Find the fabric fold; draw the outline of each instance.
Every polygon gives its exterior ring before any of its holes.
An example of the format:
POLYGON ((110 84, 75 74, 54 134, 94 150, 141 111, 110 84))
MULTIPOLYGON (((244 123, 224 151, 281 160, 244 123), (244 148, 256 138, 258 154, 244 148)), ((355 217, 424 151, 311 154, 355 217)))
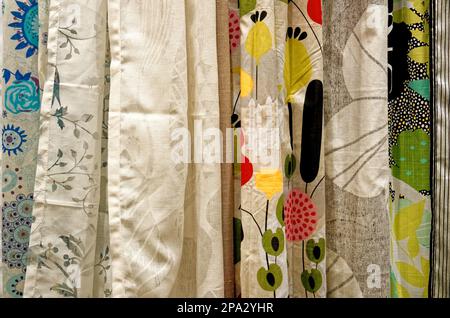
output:
POLYGON ((217 63, 215 2, 200 5, 197 1, 109 1, 111 53, 111 93, 109 119, 109 212, 113 276, 112 297, 223 297, 223 261, 220 168, 218 161, 204 162, 204 151, 193 147, 204 141, 200 138, 216 129, 220 132, 217 63), (191 154, 196 162, 190 164, 191 154))
POLYGON ((347 0, 343 1, 324 1, 324 45, 325 133, 326 234, 329 259, 327 271, 328 297, 387 297, 389 293, 389 243, 390 239, 388 205, 389 187, 388 145, 387 56, 387 2, 383 0, 366 0, 362 1, 347 0), (337 271, 335 265, 342 270, 337 271))
POLYGON ((39 6, 37 0, 29 0, 24 2, 5 0, 3 4, 3 28, 2 117, 2 158, 1 163, 2 181, 2 260, 4 297, 18 298, 23 296, 31 226, 33 219, 34 182, 36 169, 36 162, 39 132, 40 86, 37 63, 39 40, 39 6))
POLYGON ((433 217, 432 222, 430 271, 430 297, 437 298, 450 298, 450 270, 448 265, 450 261, 449 220, 449 194, 447 189, 450 185, 449 174, 449 153, 448 155, 450 129, 449 120, 450 96, 450 68, 448 60, 450 43, 450 2, 431 0, 431 7, 432 34, 431 69, 432 91, 431 99, 434 106, 432 114, 433 120, 432 156, 433 160, 432 178, 433 182, 432 199, 433 217))
POLYGON ((106 0, 89 1, 85 0, 49 0, 49 6, 47 56, 45 81, 43 89, 38 156, 38 164, 36 176, 36 192, 33 216, 34 220, 30 242, 30 255, 25 285, 25 297, 92 297, 94 277, 103 263, 95 263, 99 197, 101 154, 101 133, 103 117, 104 83, 104 63, 106 51, 106 0))

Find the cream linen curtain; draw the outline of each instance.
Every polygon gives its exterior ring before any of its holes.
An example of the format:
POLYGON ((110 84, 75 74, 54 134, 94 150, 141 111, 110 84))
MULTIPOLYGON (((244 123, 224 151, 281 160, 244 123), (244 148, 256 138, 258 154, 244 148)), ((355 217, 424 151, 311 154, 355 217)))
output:
POLYGON ((216 163, 202 163, 202 153, 197 149, 196 164, 174 163, 172 158, 177 146, 172 137, 181 129, 207 134, 209 128, 219 128, 219 100, 218 93, 215 1, 200 2, 195 0, 178 1, 174 0, 165 1, 111 0, 109 4, 109 14, 112 62, 111 67, 111 93, 109 119, 109 199, 113 292, 113 297, 163 297, 174 296, 220 297, 224 294, 221 213, 221 194, 220 165, 216 163))
POLYGON ((40 76, 44 82, 42 102, 35 207, 30 246, 31 255, 26 278, 25 297, 193 297, 222 297, 224 293, 222 234, 220 157, 213 160, 194 147, 199 136, 212 143, 216 137, 210 128, 219 128, 219 107, 215 3, 192 1, 48 0, 48 43, 39 60, 40 76), (174 163, 175 158, 196 156, 194 165, 183 162, 174 163), (179 141, 175 137, 186 137, 186 131, 193 137, 179 141), (186 140, 191 149, 179 149, 186 140))

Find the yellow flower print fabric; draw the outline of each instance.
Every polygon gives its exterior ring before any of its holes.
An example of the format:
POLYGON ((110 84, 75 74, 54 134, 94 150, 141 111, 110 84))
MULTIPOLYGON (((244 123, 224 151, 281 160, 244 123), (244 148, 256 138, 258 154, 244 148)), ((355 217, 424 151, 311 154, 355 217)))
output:
POLYGON ((241 46, 239 63, 240 73, 240 119, 242 124, 240 149, 242 153, 240 215, 243 238, 240 247, 240 280, 242 297, 326 297, 326 255, 325 232, 323 138, 322 31, 322 5, 320 1, 240 1, 240 12, 241 46))

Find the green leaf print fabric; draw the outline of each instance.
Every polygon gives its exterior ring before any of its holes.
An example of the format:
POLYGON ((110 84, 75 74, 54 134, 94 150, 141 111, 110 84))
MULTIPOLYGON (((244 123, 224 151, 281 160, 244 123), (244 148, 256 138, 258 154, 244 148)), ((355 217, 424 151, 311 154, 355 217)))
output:
POLYGON ((389 129, 390 163, 392 174, 390 187, 391 262, 390 284, 391 288, 390 297, 401 298, 428 298, 428 290, 430 266, 431 197, 430 171, 431 153, 431 130, 430 77, 430 59, 429 55, 430 35, 430 19, 429 0, 415 0, 399 1, 389 0, 389 129))

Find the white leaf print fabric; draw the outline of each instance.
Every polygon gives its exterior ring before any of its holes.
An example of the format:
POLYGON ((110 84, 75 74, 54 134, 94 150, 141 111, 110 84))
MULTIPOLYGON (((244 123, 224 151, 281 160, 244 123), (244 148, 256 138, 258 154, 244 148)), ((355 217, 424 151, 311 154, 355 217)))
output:
POLYGON ((385 51, 379 48, 387 47, 387 38, 382 36, 385 32, 385 26, 381 23, 386 15, 386 6, 371 4, 367 8, 352 32, 343 51, 342 67, 343 75, 347 89, 352 101, 331 118, 326 128, 327 141, 325 148, 327 167, 326 172, 328 177, 337 185, 343 189, 359 197, 376 197, 388 187, 389 170, 386 152, 388 142, 387 129, 387 109, 381 109, 379 104, 386 100, 387 55, 385 51), (352 127, 341 131, 340 127, 352 127), (339 130, 343 133, 335 133, 339 130))

